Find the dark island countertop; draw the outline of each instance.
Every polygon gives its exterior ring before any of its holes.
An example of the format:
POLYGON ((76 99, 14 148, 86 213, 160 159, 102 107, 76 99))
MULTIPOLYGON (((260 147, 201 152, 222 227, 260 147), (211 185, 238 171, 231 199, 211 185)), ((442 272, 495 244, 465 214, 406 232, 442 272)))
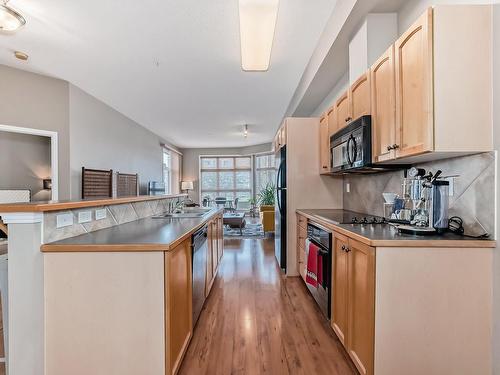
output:
POLYGON ((170 217, 160 218, 149 217, 73 237, 42 245, 41 252, 117 252, 142 251, 169 251, 187 238, 214 217, 222 212, 222 209, 214 209, 207 214, 201 217, 193 218, 174 218, 170 217))
POLYGON ((340 224, 346 211, 339 209, 299 209, 297 212, 312 221, 322 225, 332 230, 359 241, 367 245, 377 247, 450 247, 473 248, 491 248, 496 247, 496 241, 485 239, 477 239, 461 236, 451 233, 447 233, 443 235, 434 235, 418 236, 399 233, 395 226, 387 224, 340 224))

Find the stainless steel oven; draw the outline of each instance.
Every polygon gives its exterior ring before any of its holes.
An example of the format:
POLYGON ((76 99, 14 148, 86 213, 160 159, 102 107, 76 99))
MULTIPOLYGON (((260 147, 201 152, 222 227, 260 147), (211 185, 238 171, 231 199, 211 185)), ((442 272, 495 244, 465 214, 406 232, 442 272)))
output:
POLYGON ((308 240, 319 248, 317 254, 317 262, 318 268, 317 272, 321 273, 318 277, 317 288, 306 282, 307 287, 313 296, 321 310, 327 319, 330 319, 331 315, 331 283, 332 247, 332 235, 331 231, 316 224, 309 223, 307 226, 307 236, 308 240))

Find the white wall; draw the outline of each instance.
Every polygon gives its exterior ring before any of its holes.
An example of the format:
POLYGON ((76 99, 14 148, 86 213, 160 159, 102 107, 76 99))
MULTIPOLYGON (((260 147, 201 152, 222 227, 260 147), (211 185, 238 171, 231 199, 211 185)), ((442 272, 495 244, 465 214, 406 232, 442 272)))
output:
MULTIPOLYGON (((494 8, 494 12, 493 25, 494 29, 493 42, 494 49, 493 54, 493 101, 494 105, 493 109, 494 127, 494 146, 498 153, 500 146, 500 5, 496 4, 494 8)), ((500 247, 496 247, 493 256, 493 349, 493 374, 500 374, 500 247)), ((500 167, 497 163, 497 191, 496 204, 497 208, 496 223, 496 239, 500 233, 500 222, 498 219, 498 214, 500 211, 500 192, 498 188, 498 176, 500 176, 500 167)))
POLYGON ((349 85, 349 73, 347 70, 338 82, 317 108, 313 112, 310 117, 320 117, 327 109, 331 107, 336 99, 344 92, 348 89, 349 85))
POLYGON ((189 192, 189 196, 193 201, 198 202, 199 200, 199 157, 202 155, 249 155, 258 153, 271 151, 272 147, 271 143, 239 148, 206 148, 186 149, 182 149, 183 157, 183 166, 182 170, 183 180, 188 181, 194 181, 194 190, 189 192))
POLYGON ((51 141, 49 137, 37 136, 32 135, 0 131, 0 148, 1 152, 0 163, 0 189, 31 189, 31 201, 38 201, 49 200, 51 196, 50 190, 43 190, 43 179, 47 178, 51 178, 51 141))

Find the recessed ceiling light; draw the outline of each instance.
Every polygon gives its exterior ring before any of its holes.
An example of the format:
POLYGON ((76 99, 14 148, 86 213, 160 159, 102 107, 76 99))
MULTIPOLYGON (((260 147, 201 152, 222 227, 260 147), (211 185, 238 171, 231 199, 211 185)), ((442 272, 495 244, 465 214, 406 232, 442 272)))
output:
POLYGON ((248 125, 246 124, 244 125, 244 129, 243 133, 245 138, 249 137, 248 136, 248 125))
POLYGON ((13 32, 21 27, 26 24, 26 21, 22 15, 7 5, 8 1, 4 1, 3 4, 0 4, 0 31, 5 32, 13 32))
POLYGON ((269 68, 271 52, 274 36, 279 3, 279 0, 239 0, 239 10, 242 69, 246 71, 265 71, 269 68))
POLYGON ((14 54, 16 58, 24 61, 28 60, 29 56, 26 53, 18 51, 15 51, 14 54))

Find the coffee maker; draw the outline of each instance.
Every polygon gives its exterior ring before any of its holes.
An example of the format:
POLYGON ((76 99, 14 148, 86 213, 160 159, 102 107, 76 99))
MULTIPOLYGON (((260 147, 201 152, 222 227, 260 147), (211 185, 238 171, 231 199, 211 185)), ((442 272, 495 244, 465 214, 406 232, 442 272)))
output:
POLYGON ((449 202, 448 197, 449 184, 448 180, 438 179, 443 171, 439 170, 434 174, 428 173, 423 169, 414 167, 406 171, 402 182, 403 198, 411 213, 409 216, 409 223, 398 227, 399 231, 403 233, 419 235, 442 233, 448 229, 448 206, 449 202))

